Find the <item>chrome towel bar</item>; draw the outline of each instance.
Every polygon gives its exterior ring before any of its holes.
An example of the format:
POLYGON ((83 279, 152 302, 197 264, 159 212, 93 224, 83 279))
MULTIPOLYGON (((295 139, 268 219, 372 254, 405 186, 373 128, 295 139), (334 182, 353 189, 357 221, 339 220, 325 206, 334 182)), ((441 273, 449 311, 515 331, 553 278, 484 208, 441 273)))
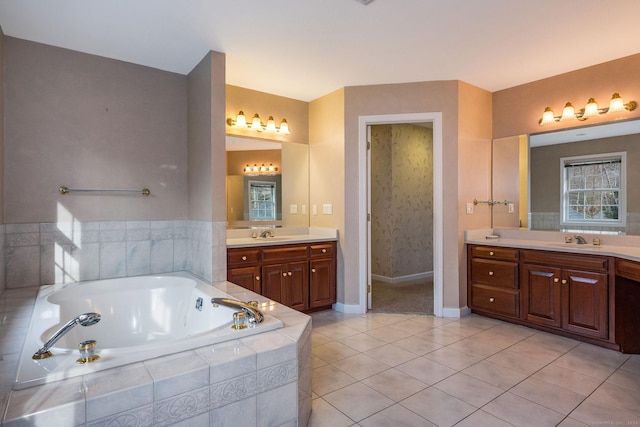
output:
POLYGON ((58 190, 60 194, 64 195, 68 194, 72 192, 85 193, 105 193, 128 194, 136 194, 144 196, 149 196, 151 193, 148 188, 144 188, 141 190, 114 189, 75 189, 69 188, 65 186, 60 186, 58 190))
POLYGON ((498 204, 504 204, 505 206, 512 202, 506 200, 502 201, 489 200, 487 201, 480 201, 476 199, 474 199, 473 202, 474 205, 476 205, 480 203, 485 203, 491 206, 498 204))

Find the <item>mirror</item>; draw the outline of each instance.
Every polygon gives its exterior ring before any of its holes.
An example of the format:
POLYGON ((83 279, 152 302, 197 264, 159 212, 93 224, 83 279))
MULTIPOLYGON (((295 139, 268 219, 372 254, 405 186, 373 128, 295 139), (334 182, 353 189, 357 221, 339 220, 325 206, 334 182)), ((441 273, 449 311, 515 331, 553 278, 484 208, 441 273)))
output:
POLYGON ((227 228, 274 227, 290 227, 301 226, 305 227, 309 226, 308 204, 309 174, 308 145, 290 142, 280 142, 250 138, 226 136, 227 169, 227 228))
POLYGON ((527 222, 520 220, 520 224, 514 224, 513 216, 505 215, 500 210, 506 210, 503 205, 495 205, 493 209, 492 226, 495 228, 520 226, 534 230, 562 230, 568 227, 561 224, 561 158, 619 152, 626 152, 626 223, 623 227, 571 226, 571 230, 611 232, 635 235, 640 235, 640 189, 636 185, 640 180, 640 129, 640 120, 623 121, 561 130, 499 139, 493 141, 492 187, 493 199, 499 201, 511 197, 518 197, 521 202, 517 205, 519 218, 526 212, 527 222), (528 177, 528 194, 523 203, 522 195, 527 192, 522 185, 522 175, 528 177), (513 195, 513 186, 509 187, 508 182, 519 182, 518 194, 513 195), (529 150, 523 150, 523 140, 528 140, 529 150), (523 159, 528 157, 527 161, 523 165, 523 159))

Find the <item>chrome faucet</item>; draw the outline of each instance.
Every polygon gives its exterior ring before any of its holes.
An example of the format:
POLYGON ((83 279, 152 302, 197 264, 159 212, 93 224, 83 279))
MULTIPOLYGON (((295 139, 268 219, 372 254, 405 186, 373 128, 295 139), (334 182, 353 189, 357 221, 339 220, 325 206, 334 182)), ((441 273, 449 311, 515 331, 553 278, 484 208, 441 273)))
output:
POLYGON ((578 244, 587 244, 586 240, 581 236, 577 235, 575 237, 577 245, 578 244))
POLYGON ((257 307, 257 302, 254 307, 254 305, 237 300, 226 298, 221 298, 215 297, 210 300, 214 307, 220 305, 241 310, 245 313, 248 318, 249 325, 253 327, 253 326, 264 321, 264 315, 257 307))
POLYGON ((273 232, 270 230, 264 230, 260 235, 261 238, 272 237, 273 237, 273 232))
POLYGON ((68 322, 52 335, 52 336, 32 357, 32 359, 39 360, 47 358, 52 356, 52 354, 49 350, 53 345, 76 325, 78 324, 82 326, 90 326, 100 321, 101 315, 97 313, 85 313, 76 317, 68 322))

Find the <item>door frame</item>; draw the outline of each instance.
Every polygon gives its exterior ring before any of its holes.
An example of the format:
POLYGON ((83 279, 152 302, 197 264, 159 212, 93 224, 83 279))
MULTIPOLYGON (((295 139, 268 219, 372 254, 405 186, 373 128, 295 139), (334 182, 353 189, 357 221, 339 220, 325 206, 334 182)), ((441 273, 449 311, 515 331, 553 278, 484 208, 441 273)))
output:
POLYGON ((358 238, 360 242, 367 243, 359 245, 359 304, 362 312, 366 312, 368 308, 369 294, 367 288, 371 281, 371 245, 370 240, 371 224, 367 217, 370 212, 370 189, 369 152, 367 148, 368 132, 368 127, 372 125, 388 124, 433 123, 433 245, 434 257, 433 261, 434 277, 434 315, 441 318, 444 312, 443 291, 443 204, 443 153, 442 112, 427 112, 421 113, 376 115, 359 116, 359 144, 358 148, 359 176, 359 192, 358 211, 359 215, 358 238))

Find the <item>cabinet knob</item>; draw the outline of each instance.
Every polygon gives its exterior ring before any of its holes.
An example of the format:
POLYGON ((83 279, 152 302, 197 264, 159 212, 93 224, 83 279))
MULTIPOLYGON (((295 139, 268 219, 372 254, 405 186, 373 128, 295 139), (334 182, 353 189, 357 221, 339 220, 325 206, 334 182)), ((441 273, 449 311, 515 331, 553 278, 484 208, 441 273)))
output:
POLYGON ((489 271, 488 274, 489 276, 493 276, 494 274, 494 272, 493 271, 489 271))
POLYGON ((323 248, 322 251, 322 253, 326 253, 327 251, 327 249, 323 248))
POLYGON ((260 280, 260 276, 256 276, 256 281, 259 281, 260 280))
POLYGON ((311 270, 312 273, 315 273, 316 271, 315 267, 314 269, 313 267, 311 270))
POLYGON ((559 282, 559 278, 554 278, 553 281, 554 283, 558 283, 559 282))
POLYGON ((284 271, 282 275, 284 276, 282 277, 285 277, 287 276, 287 273, 285 272, 284 271))
POLYGON ((287 272, 288 276, 292 276, 292 272, 288 272, 288 274, 287 272))
POLYGON ((564 278, 562 281, 562 284, 566 284, 567 282, 566 278, 565 280, 564 278))
POLYGON ((492 297, 490 297, 489 299, 489 303, 490 301, 491 303, 495 301, 496 300, 492 297))
POLYGON ((493 250, 492 252, 491 250, 489 253, 490 256, 493 256, 494 254, 493 250))
POLYGON ((244 261, 248 260, 247 259, 247 257, 246 256, 242 256, 241 260, 242 259, 244 261))

